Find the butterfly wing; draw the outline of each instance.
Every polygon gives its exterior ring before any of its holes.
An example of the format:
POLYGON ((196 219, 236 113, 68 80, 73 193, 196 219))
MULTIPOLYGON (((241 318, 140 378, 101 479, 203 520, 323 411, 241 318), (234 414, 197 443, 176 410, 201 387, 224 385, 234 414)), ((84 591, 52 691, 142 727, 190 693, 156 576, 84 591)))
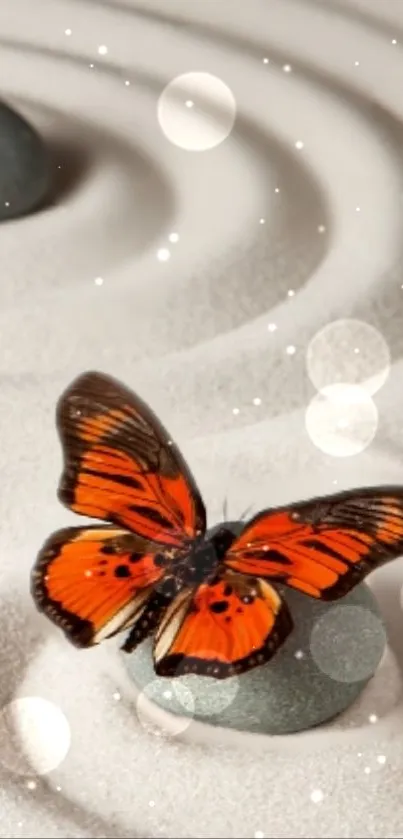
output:
POLYGON ((166 558, 158 553, 160 547, 113 526, 91 526, 82 528, 67 528, 52 535, 44 545, 38 557, 32 573, 31 586, 32 595, 39 611, 43 612, 57 625, 61 627, 71 642, 80 647, 89 647, 129 627, 135 627, 137 644, 154 629, 159 619, 160 610, 165 601, 155 590, 155 586, 163 575, 166 558))
POLYGON ((370 572, 384 563, 403 554, 403 487, 354 490, 285 507, 261 512, 251 520, 231 546, 225 558, 225 565, 239 573, 257 575, 267 579, 280 581, 313 597, 332 600, 342 597, 370 572))
POLYGON ((184 589, 168 607, 160 622, 154 638, 154 666, 158 675, 171 677, 189 673, 224 678, 243 672, 267 661, 272 657, 291 631, 292 623, 287 608, 271 585, 260 578, 247 578, 226 570, 213 584, 204 584, 195 589, 184 589))
POLYGON ((58 492, 60 500, 75 512, 91 517, 112 522, 120 527, 124 527, 146 538, 165 545, 179 545, 205 532, 206 516, 202 499, 187 465, 166 431, 150 409, 134 394, 112 378, 99 373, 85 373, 72 383, 60 399, 57 410, 57 423, 64 453, 64 469, 58 492))

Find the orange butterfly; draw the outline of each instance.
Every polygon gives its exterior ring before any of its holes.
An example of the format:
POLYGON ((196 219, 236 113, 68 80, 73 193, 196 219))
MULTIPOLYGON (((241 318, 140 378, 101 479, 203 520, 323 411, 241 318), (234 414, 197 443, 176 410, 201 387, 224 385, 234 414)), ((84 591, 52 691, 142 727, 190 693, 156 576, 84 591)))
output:
POLYGON ((32 593, 37 606, 79 647, 89 647, 124 630, 130 630, 122 647, 129 653, 146 637, 154 632, 153 656, 156 674, 172 677, 187 672, 225 678, 269 661, 293 629, 288 609, 271 583, 278 581, 317 599, 332 600, 340 598, 379 565, 403 553, 403 488, 372 488, 346 492, 259 513, 236 534, 233 526, 224 524, 207 533, 205 509, 199 491, 183 457, 150 409, 135 395, 109 376, 88 372, 77 379, 62 396, 57 409, 57 422, 64 453, 64 468, 58 492, 60 500, 77 513, 109 522, 62 530, 49 537, 38 557, 32 573, 32 593))

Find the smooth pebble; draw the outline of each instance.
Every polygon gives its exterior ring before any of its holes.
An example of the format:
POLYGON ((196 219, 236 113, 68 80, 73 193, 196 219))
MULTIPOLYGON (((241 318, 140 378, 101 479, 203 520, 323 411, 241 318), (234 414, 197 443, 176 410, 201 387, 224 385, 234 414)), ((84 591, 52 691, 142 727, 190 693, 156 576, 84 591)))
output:
POLYGON ((0 221, 20 217, 34 210, 43 202, 50 191, 52 179, 50 155, 42 139, 33 127, 19 114, 3 102, 0 102, 0 221))

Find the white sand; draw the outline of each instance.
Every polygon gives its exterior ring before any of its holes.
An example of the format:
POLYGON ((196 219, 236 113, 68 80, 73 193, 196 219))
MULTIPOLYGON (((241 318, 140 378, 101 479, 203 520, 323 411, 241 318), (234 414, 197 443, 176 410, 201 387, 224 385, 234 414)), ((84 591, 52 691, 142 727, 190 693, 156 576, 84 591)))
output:
MULTIPOLYGON (((4 0, 0 5, 0 73, 2 94, 34 122, 56 149, 65 188, 57 205, 35 216, 0 227, 0 459, 2 483, 0 684, 3 705, 17 696, 38 695, 62 707, 71 728, 71 745, 64 762, 47 777, 0 772, 1 837, 158 837, 403 837, 401 671, 403 664, 400 561, 380 571, 371 579, 389 629, 391 650, 357 709, 327 729, 287 738, 244 737, 193 725, 173 742, 146 732, 136 719, 133 691, 110 648, 79 654, 35 614, 28 597, 28 574, 38 547, 50 531, 74 519, 55 502, 61 458, 53 421, 54 400, 75 375, 90 366, 118 375, 152 404, 183 448, 205 497, 212 522, 220 516, 226 494, 232 519, 250 504, 260 507, 356 485, 402 482, 403 405, 402 396, 402 88, 403 6, 400 0, 191 0, 4 0), (310 338, 333 319, 353 317, 375 325, 389 345, 393 359, 387 383, 373 397, 379 412, 378 426, 371 403, 364 408, 357 435, 377 435, 363 453, 343 458, 325 454, 308 439, 304 412, 315 393, 307 375, 306 354, 310 338), (157 101, 165 85, 178 75, 194 70, 220 76, 236 97, 238 119, 230 137, 210 152, 188 152, 168 142, 157 122, 157 101), (159 248, 171 249, 170 261, 157 261, 159 248), (172 231, 181 236, 176 244, 168 242, 172 231)), ((379 350, 364 343, 358 348, 367 374, 379 371, 379 350)))

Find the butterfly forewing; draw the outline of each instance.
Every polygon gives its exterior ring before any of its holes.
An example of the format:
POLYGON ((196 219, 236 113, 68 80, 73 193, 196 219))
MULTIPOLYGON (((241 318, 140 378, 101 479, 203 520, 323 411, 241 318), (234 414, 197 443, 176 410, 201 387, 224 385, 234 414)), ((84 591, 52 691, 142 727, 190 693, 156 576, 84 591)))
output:
POLYGON ((64 469, 59 488, 59 498, 75 512, 94 518, 113 522, 139 535, 165 545, 180 545, 205 532, 206 523, 205 509, 194 479, 179 451, 153 413, 137 396, 112 378, 99 373, 87 373, 78 378, 61 397, 57 411, 57 423, 64 453, 64 469))
POLYGON ((332 600, 343 596, 370 572, 384 563, 403 554, 403 488, 396 487, 355 490, 278 509, 263 511, 247 524, 239 537, 232 545, 225 559, 226 566, 244 574, 255 574, 271 580, 278 580, 313 597, 332 600))

